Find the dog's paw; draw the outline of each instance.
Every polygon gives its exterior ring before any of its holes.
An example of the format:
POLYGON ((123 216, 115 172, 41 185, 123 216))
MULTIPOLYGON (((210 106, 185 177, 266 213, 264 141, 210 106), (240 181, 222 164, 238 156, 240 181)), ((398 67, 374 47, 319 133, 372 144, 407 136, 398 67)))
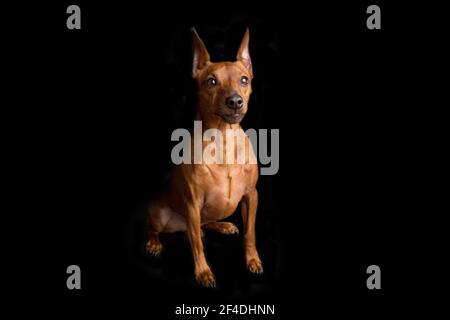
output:
POLYGON ((239 230, 233 223, 229 222, 213 222, 206 225, 205 224, 205 228, 228 235, 234 234, 238 234, 239 230))
POLYGON ((198 283, 204 287, 211 288, 212 288, 216 287, 216 283, 214 275, 210 269, 200 272, 196 275, 196 279, 198 283))
POLYGON ((146 251, 151 254, 156 256, 159 255, 162 249, 162 245, 161 242, 153 240, 149 240, 146 244, 146 251))
POLYGON ((219 232, 230 235, 233 234, 237 234, 239 233, 239 229, 233 223, 229 222, 222 222, 220 226, 219 232))
POLYGON ((261 261, 259 259, 251 258, 247 263, 247 267, 250 272, 258 274, 262 274, 263 273, 263 269, 261 261))

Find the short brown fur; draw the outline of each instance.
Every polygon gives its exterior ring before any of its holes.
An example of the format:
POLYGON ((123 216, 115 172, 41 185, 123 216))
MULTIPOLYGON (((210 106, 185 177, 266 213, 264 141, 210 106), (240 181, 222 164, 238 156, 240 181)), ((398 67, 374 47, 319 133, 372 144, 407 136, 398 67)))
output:
MULTIPOLYGON (((163 247, 159 239, 159 233, 182 231, 187 233, 191 246, 194 263, 195 278, 202 286, 215 287, 215 278, 205 258, 202 237, 202 228, 214 230, 225 234, 239 233, 237 227, 229 222, 219 222, 233 214, 240 202, 243 221, 243 233, 246 263, 249 270, 254 273, 261 273, 263 269, 256 247, 255 238, 255 223, 258 199, 256 184, 258 177, 258 168, 253 150, 248 138, 245 136, 245 148, 235 146, 234 161, 240 153, 245 152, 245 163, 205 164, 182 164, 175 167, 169 190, 164 196, 150 206, 148 218, 148 234, 147 251, 153 254, 159 254, 163 247)), ((220 129, 226 143, 225 129, 231 129, 240 134, 244 134, 239 123, 247 112, 253 75, 249 49, 249 33, 248 28, 243 38, 235 62, 211 62, 206 48, 196 31, 192 29, 194 53, 192 74, 197 84, 197 105, 196 120, 202 120, 203 131, 212 128, 220 129)), ((203 148, 212 142, 201 141, 203 148)), ((194 137, 195 140, 203 137, 194 137)))

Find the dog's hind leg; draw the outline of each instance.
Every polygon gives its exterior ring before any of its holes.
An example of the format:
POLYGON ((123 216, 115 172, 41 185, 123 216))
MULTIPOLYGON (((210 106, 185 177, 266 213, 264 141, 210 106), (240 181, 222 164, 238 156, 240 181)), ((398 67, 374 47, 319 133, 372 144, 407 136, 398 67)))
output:
POLYGON ((153 232, 149 232, 148 235, 148 239, 149 239, 146 244, 146 251, 154 255, 159 255, 162 249, 162 245, 160 241, 159 240, 159 233, 153 232))
POLYGON ((159 233, 162 231, 163 227, 160 214, 159 215, 160 207, 158 204, 154 204, 149 207, 149 211, 147 219, 147 234, 148 240, 146 244, 146 251, 154 255, 159 255, 162 249, 162 245, 159 239, 159 233))

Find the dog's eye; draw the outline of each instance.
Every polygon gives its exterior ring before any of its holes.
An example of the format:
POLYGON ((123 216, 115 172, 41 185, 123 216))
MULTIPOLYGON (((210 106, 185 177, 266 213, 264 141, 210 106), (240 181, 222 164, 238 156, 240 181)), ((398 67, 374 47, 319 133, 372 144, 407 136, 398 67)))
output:
POLYGON ((215 78, 210 78, 207 80, 207 84, 210 86, 216 86, 218 82, 215 78))
POLYGON ((248 77, 244 76, 242 76, 240 80, 242 85, 247 86, 249 81, 248 77))

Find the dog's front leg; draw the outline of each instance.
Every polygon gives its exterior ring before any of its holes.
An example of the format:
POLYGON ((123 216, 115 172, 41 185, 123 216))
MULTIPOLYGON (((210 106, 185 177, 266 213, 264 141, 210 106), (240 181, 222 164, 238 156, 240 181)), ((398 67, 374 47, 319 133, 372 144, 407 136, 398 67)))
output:
POLYGON ((215 287, 215 278, 211 270, 206 261, 203 245, 202 238, 201 221, 200 212, 200 208, 199 208, 192 204, 189 204, 187 208, 187 233, 191 246, 193 256, 194 264, 194 269, 196 280, 202 285, 206 287, 215 287))
POLYGON ((241 210, 243 219, 244 235, 244 244, 246 263, 249 270, 253 273, 263 273, 263 268, 256 248, 255 229, 256 215, 258 200, 258 193, 255 187, 247 192, 244 196, 242 200, 241 206, 241 210))

